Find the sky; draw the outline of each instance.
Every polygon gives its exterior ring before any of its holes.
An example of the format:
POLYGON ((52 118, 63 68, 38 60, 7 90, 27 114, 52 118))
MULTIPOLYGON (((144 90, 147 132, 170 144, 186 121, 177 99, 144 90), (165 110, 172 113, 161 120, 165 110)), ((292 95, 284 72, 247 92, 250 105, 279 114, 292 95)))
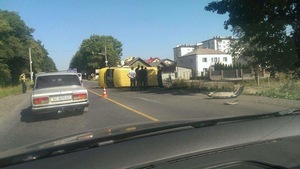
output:
POLYGON ((111 35, 123 44, 122 60, 128 57, 139 57, 145 59, 152 57, 157 57, 161 59, 173 59, 173 48, 181 44, 192 44, 213 38, 215 36, 232 36, 232 32, 224 29, 224 21, 228 19, 228 15, 221 15, 204 10, 204 7, 213 0, 111 0, 25 0, 0 0, 0 9, 17 12, 28 27, 35 29, 33 35, 34 39, 40 40, 55 63, 58 70, 67 70, 73 56, 79 49, 81 44, 84 39, 89 39, 91 35, 111 35))

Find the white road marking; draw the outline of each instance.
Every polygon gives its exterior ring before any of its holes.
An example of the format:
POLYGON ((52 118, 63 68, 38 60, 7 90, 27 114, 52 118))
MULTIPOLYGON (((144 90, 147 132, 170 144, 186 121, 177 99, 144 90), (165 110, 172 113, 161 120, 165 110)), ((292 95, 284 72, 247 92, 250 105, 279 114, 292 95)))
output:
POLYGON ((158 101, 145 98, 139 97, 139 99, 147 101, 161 104, 161 102, 158 102, 158 101))

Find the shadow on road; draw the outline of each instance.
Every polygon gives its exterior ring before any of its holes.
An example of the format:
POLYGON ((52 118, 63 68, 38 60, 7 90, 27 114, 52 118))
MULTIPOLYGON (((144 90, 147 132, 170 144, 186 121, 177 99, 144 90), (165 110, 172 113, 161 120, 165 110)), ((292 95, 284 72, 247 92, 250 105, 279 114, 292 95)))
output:
POLYGON ((179 95, 187 95, 204 94, 201 92, 192 91, 181 89, 176 89, 160 88, 148 88, 143 90, 139 90, 131 91, 130 88, 115 88, 116 91, 121 92, 138 92, 147 93, 158 94, 162 94, 179 95))
POLYGON ((34 114, 31 112, 31 108, 30 106, 22 110, 20 114, 21 114, 21 118, 20 121, 23 122, 29 123, 41 121, 53 120, 53 119, 57 120, 63 118, 67 118, 67 117, 83 115, 83 112, 77 111, 67 111, 59 114, 54 112, 55 113, 39 114, 34 114))

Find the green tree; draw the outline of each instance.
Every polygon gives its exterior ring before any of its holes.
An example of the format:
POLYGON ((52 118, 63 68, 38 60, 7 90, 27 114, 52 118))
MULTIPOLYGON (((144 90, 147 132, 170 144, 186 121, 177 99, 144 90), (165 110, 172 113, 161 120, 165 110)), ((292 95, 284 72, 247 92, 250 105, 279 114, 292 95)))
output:
POLYGON ((33 64, 32 63, 33 71, 34 73, 41 72, 48 72, 57 71, 55 64, 52 59, 48 56, 49 54, 42 44, 42 42, 38 40, 36 41, 32 40, 30 45, 31 49, 32 60, 33 64))
MULTIPOLYGON (((241 49, 241 55, 252 57, 252 65, 258 65, 264 67, 269 67, 272 71, 292 72, 296 73, 299 71, 300 63, 300 26, 299 22, 300 18, 300 0, 222 0, 220 1, 215 1, 208 4, 205 9, 209 11, 216 12, 219 14, 229 14, 229 19, 223 23, 226 30, 227 29, 231 28, 235 36, 239 37, 239 42, 234 47, 241 49)), ((239 51, 237 48, 235 51, 239 51)))
POLYGON ((46 72, 53 72, 57 71, 57 69, 54 62, 51 57, 46 56, 44 59, 43 66, 43 71, 46 72))
MULTIPOLYGON (((8 11, 0 10, 0 85, 3 86, 10 85, 14 85, 19 83, 19 75, 23 72, 29 75, 29 48, 33 49, 32 50, 33 71, 36 72, 42 71, 44 63, 50 59, 44 60, 48 57, 48 53, 44 47, 41 43, 41 41, 37 41, 33 39, 32 34, 34 30, 28 27, 25 23, 20 17, 17 13, 8 11)), ((50 62, 54 68, 56 69, 54 63, 50 62)))
POLYGON ((70 68, 77 68, 78 72, 85 72, 89 74, 94 72, 96 68, 97 69, 102 68, 106 66, 105 59, 105 49, 106 47, 106 52, 108 64, 108 66, 116 66, 120 63, 120 59, 122 55, 122 43, 116 39, 111 36, 92 35, 89 39, 84 39, 80 47, 80 48, 73 57, 70 63, 70 68))
POLYGON ((0 62, 0 86, 6 86, 10 84, 11 78, 11 72, 7 64, 4 64, 0 62))
POLYGON ((28 54, 28 43, 32 37, 30 36, 34 29, 28 28, 25 24, 16 13, 12 12, 4 11, 0 10, 0 60, 4 71, 1 71, 1 76, 8 77, 10 78, 9 81, 5 80, 0 84, 4 85, 8 85, 9 83, 16 84, 19 82, 19 76, 22 71, 24 71, 25 66, 27 62, 26 57, 28 54))

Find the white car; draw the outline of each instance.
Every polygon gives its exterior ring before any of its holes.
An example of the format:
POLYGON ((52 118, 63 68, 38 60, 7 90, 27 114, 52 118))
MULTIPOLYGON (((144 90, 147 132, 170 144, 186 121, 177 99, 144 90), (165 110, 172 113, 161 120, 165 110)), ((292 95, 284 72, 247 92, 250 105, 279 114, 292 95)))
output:
POLYGON ((36 76, 35 82, 32 93, 31 100, 31 106, 33 114, 39 114, 52 112, 56 112, 60 113, 69 110, 77 110, 83 112, 85 111, 89 104, 88 93, 87 88, 83 87, 81 82, 77 74, 78 73, 64 72, 55 72, 51 73, 38 73, 36 76))

